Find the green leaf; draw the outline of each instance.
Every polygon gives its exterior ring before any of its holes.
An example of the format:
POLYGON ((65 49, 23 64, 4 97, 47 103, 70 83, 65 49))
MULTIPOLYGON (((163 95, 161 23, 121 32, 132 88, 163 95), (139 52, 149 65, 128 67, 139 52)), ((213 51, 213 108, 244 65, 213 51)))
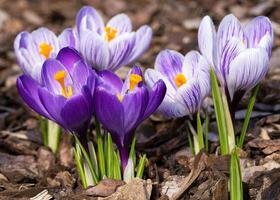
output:
POLYGON ((121 180, 122 178, 121 172, 121 168, 120 157, 118 151, 114 151, 114 179, 121 180))
POLYGON ((209 143, 208 139, 209 129, 209 117, 207 111, 205 114, 206 118, 205 119, 205 125, 204 123, 205 127, 205 148, 208 153, 209 150, 209 146, 208 148, 209 143))
POLYGON ((48 146, 51 148, 54 153, 56 153, 58 149, 61 135, 61 127, 57 124, 54 122, 50 120, 48 120, 47 127, 48 146))
POLYGON ((47 126, 47 119, 43 118, 44 117, 39 116, 39 124, 42 137, 42 139, 44 146, 48 146, 48 141, 47 126))
POLYGON ((237 149, 234 149, 231 155, 230 170, 230 199, 233 200, 243 200, 243 192, 242 177, 240 167, 239 159, 237 153, 237 149))
POLYGON ((199 150, 203 149, 204 147, 204 140, 202 126, 200 115, 200 112, 197 112, 197 133, 199 146, 199 150))
POLYGON ((75 134, 73 134, 75 139, 75 143, 79 146, 79 148, 81 151, 83 156, 87 163, 93 179, 95 185, 96 184, 98 183, 98 179, 96 174, 94 170, 94 168, 88 154, 84 148, 75 134))
POLYGON ((114 153, 112 139, 110 134, 108 133, 106 136, 106 164, 107 170, 106 168, 107 173, 107 177, 112 178, 113 178, 114 174, 114 153))
POLYGON ((80 152, 79 145, 75 145, 75 147, 73 151, 74 153, 74 158, 76 165, 77 171, 78 169, 79 176, 81 180, 83 188, 87 188, 87 183, 83 167, 83 165, 80 152))
POLYGON ((227 100, 225 93, 223 91, 222 95, 222 99, 224 111, 226 121, 227 131, 228 140, 229 152, 230 152, 234 149, 236 145, 235 141, 235 137, 233 125, 231 116, 227 100))
POLYGON ((191 137, 189 132, 187 133, 188 141, 189 145, 191 149, 193 155, 195 155, 195 151, 191 137))
POLYGON ((97 151, 99 167, 101 178, 102 180, 106 175, 106 169, 104 153, 103 138, 101 134, 100 124, 98 120, 97 119, 96 117, 96 128, 97 144, 97 151))
POLYGON ((98 162, 96 154, 95 148, 92 141, 89 141, 88 143, 89 153, 90 159, 92 163, 94 169, 98 178, 99 175, 99 169, 98 162))
POLYGON ((215 112, 217 123, 219 136, 221 149, 221 154, 224 155, 229 154, 229 150, 227 132, 227 125, 225 120, 226 120, 223 106, 222 99, 220 91, 213 67, 212 69, 211 67, 210 72, 211 83, 212 93, 213 99, 215 112))
POLYGON ((194 155, 198 154, 201 149, 200 150, 199 140, 197 134, 194 129, 191 123, 189 122, 191 121, 187 121, 188 127, 191 133, 192 133, 193 139, 194 155))
POLYGON ((248 106, 246 113, 244 122, 241 130, 241 134, 238 142, 238 147, 241 148, 242 148, 247 130, 249 123, 251 115, 251 113, 253 109, 255 102, 257 94, 259 90, 259 83, 253 90, 251 94, 248 106))
POLYGON ((144 168, 145 168, 146 154, 144 154, 144 155, 140 157, 140 160, 137 168, 137 172, 136 177, 141 179, 143 178, 144 168))

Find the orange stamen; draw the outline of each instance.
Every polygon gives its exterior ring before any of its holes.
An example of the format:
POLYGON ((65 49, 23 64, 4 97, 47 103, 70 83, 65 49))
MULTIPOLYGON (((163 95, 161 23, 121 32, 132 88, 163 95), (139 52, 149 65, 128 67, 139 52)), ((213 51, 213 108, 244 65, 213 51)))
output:
POLYGON ((175 80, 175 83, 178 88, 184 84, 185 84, 187 80, 184 74, 180 73, 178 75, 177 73, 177 77, 176 75, 174 82, 175 80))
POLYGON ((69 85, 66 89, 65 82, 65 78, 67 74, 66 73, 64 70, 59 70, 61 71, 56 72, 54 76, 54 79, 60 84, 61 88, 62 88, 61 93, 65 98, 68 98, 72 96, 73 90, 72 92, 72 87, 70 86, 69 85))
POLYGON ((131 74, 130 77, 130 82, 129 89, 132 90, 133 90, 138 83, 142 81, 142 77, 140 75, 136 74, 131 74))
POLYGON ((49 44, 45 43, 41 43, 39 46, 39 53, 45 57, 47 59, 48 59, 53 48, 49 44))
POLYGON ((109 27, 110 26, 106 26, 105 29, 105 40, 107 40, 109 42, 115 38, 117 33, 117 29, 109 27))

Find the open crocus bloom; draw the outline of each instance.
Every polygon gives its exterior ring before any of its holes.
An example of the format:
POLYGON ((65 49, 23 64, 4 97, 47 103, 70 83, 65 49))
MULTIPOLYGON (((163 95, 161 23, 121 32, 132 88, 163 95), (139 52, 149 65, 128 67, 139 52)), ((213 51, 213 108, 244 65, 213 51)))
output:
POLYGON ((164 50, 157 56, 155 64, 155 69, 147 69, 145 73, 145 79, 148 86, 152 86, 155 82, 161 79, 165 82, 167 89, 166 95, 162 103, 158 109, 161 113, 169 117, 180 117, 193 114, 198 110, 201 104, 203 99, 209 94, 210 88, 209 66, 206 60, 196 51, 192 51, 184 56, 176 51, 170 50, 164 50))
POLYGON ((273 40, 273 34, 271 22, 267 17, 261 16, 255 18, 243 27, 236 17, 231 14, 224 17, 218 28, 218 32, 216 33, 215 28, 211 19, 209 16, 204 17, 199 27, 198 40, 200 50, 203 56, 207 59, 208 63, 214 67, 218 78, 222 86, 224 86, 228 94, 228 98, 232 101, 239 101, 243 94, 255 86, 264 77, 268 70, 269 58, 271 55, 271 51, 273 40))
POLYGON ((19 33, 15 40, 14 45, 15 52, 20 66, 26 75, 28 75, 38 82, 42 83, 41 76, 41 72, 42 66, 45 60, 49 58, 55 58, 60 48, 67 47, 65 46, 75 47, 76 43, 74 35, 72 29, 66 29, 62 32, 60 36, 58 37, 52 32, 46 28, 40 28, 30 33, 24 32, 19 33))
POLYGON ((114 141, 118 147, 120 152, 122 166, 124 171, 128 161, 128 148, 135 130, 139 124, 156 110, 162 101, 166 91, 166 87, 163 81, 159 80, 153 86, 151 90, 148 90, 143 83, 141 69, 137 67, 133 67, 130 71, 124 83, 121 80, 117 75, 109 71, 102 71, 98 73, 100 77, 96 89, 94 97, 95 114, 105 128, 110 132, 114 141))
POLYGON ((79 12, 76 19, 79 42, 79 50, 89 64, 91 64, 96 70, 103 70, 105 69, 113 71, 124 65, 127 65, 139 57, 146 51, 150 44, 152 36, 152 31, 150 27, 146 25, 139 28, 136 32, 132 32, 132 25, 130 20, 126 14, 119 14, 115 16, 105 25, 101 17, 94 8, 85 5, 79 12))
POLYGON ((44 62, 41 75, 42 77, 42 84, 40 84, 30 77, 24 74, 17 79, 17 87, 20 95, 28 106, 41 115, 57 123, 67 130, 73 132, 80 134, 85 133, 93 113, 93 96, 95 85, 95 74, 84 62, 78 53, 73 49, 66 47, 59 51, 56 59, 48 59, 44 62))

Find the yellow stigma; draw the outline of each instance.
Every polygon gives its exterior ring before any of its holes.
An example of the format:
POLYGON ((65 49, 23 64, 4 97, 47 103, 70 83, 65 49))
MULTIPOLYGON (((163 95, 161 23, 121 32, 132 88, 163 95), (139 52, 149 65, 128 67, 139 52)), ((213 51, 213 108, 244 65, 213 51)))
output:
POLYGON ((65 78, 67 74, 66 73, 64 70, 59 70, 61 71, 56 72, 54 76, 54 79, 60 84, 61 88, 62 88, 61 93, 65 98, 68 98, 72 96, 72 87, 70 86, 69 85, 66 89, 65 82, 65 78))
POLYGON ((132 90, 133 90, 138 83, 142 81, 142 77, 140 75, 136 74, 131 74, 130 77, 130 82, 129 89, 132 90))
POLYGON ((104 39, 109 42, 115 38, 117 33, 117 29, 109 27, 110 26, 106 26, 105 29, 105 38, 104 39))
POLYGON ((185 74, 180 73, 176 75, 178 76, 175 77, 175 83, 178 88, 185 83, 187 82, 185 81, 187 81, 185 76, 183 75, 185 74))
POLYGON ((49 44, 45 43, 41 43, 39 46, 39 53, 45 57, 47 59, 48 59, 53 48, 49 44))
POLYGON ((118 99, 121 103, 123 99, 123 96, 122 95, 118 93, 117 96, 118 99))

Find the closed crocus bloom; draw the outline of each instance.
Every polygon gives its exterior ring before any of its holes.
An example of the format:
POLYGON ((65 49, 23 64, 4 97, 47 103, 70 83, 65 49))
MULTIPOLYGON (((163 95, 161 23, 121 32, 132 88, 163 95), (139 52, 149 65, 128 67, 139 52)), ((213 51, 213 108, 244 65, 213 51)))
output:
POLYGON ((110 19, 106 25, 104 23, 101 17, 94 8, 85 5, 79 12, 76 19, 79 42, 79 49, 81 53, 90 65, 91 64, 96 70, 103 70, 105 69, 113 71, 124 65, 128 65, 144 53, 150 45, 152 36, 152 31, 150 27, 146 25, 139 28, 136 32, 132 32, 132 25, 128 16, 124 14, 119 14, 110 19))
POLYGON ((17 87, 20 95, 28 106, 41 115, 57 123, 67 130, 79 134, 83 134, 87 128, 93 113, 93 97, 95 85, 95 74, 85 63, 77 52, 73 49, 66 47, 60 50, 55 60, 51 58, 45 61, 42 68, 42 85, 27 75, 20 76, 17 81, 17 87))
POLYGON ((165 50, 160 52, 156 59, 155 65, 155 69, 147 69, 145 73, 145 78, 147 85, 151 87, 158 80, 162 79, 166 85, 167 89, 166 95, 162 103, 158 109, 158 111, 168 117, 180 117, 193 114, 198 111, 204 98, 208 95, 210 91, 210 87, 209 66, 206 60, 196 51, 192 51, 184 56, 176 51, 170 50, 165 50))
POLYGON ((14 42, 14 47, 17 58, 19 65, 22 69, 26 75, 28 75, 38 82, 42 83, 41 76, 41 71, 43 64, 46 59, 53 58, 57 56, 58 52, 61 48, 69 46, 70 47, 75 47, 76 43, 75 37, 72 29, 66 29, 62 32, 60 36, 58 37, 52 32, 46 28, 40 28, 30 33, 28 32, 23 32, 19 33, 14 42))
POLYGON ((158 108, 164 97, 166 91, 166 87, 163 81, 158 80, 149 91, 143 83, 141 69, 137 67, 133 67, 128 74, 124 84, 117 75, 107 70, 99 72, 100 79, 95 91, 94 102, 96 116, 107 130, 111 133, 112 137, 120 152, 122 167, 124 171, 128 161, 128 147, 131 142, 134 132, 137 127, 143 120, 147 118, 158 108))
POLYGON ((214 67, 218 78, 222 86, 225 87, 228 97, 232 101, 239 101, 243 94, 258 84, 265 76, 268 70, 269 62, 273 41, 273 34, 271 22, 267 17, 261 16, 255 18, 245 25, 243 26, 234 15, 230 14, 223 18, 216 33, 214 25, 210 17, 208 16, 204 17, 200 25, 198 36, 198 41, 200 50, 203 56, 207 59, 208 63, 214 67))

